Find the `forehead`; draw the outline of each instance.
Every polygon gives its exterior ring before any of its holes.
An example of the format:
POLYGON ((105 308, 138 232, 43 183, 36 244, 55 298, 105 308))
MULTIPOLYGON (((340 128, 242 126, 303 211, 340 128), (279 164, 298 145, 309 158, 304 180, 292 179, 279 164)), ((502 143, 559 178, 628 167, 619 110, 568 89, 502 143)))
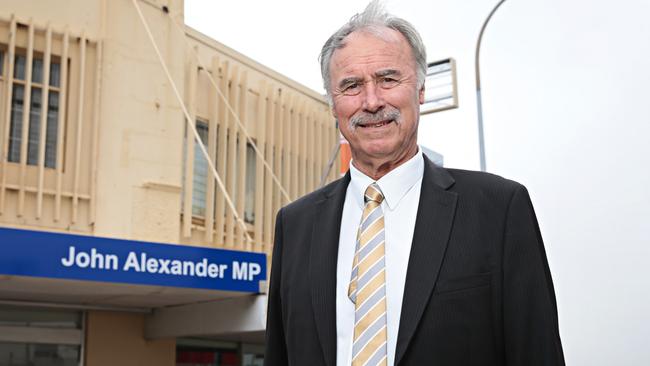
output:
POLYGON ((415 70, 415 64, 410 46, 404 36, 397 31, 389 28, 359 30, 352 33, 345 38, 345 46, 334 51, 330 64, 330 72, 333 82, 342 77, 368 73, 372 74, 384 68, 396 69, 404 73, 415 70))

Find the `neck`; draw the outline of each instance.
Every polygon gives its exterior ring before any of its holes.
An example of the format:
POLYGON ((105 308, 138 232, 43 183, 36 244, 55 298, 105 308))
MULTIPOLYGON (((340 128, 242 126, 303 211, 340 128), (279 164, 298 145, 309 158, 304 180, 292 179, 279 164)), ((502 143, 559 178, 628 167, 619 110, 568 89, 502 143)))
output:
POLYGON ((392 157, 381 159, 375 159, 368 157, 357 156, 353 152, 353 156, 352 164, 360 171, 369 177, 376 181, 378 180, 391 171, 409 160, 418 153, 417 143, 413 147, 406 149, 402 155, 397 157, 392 157))

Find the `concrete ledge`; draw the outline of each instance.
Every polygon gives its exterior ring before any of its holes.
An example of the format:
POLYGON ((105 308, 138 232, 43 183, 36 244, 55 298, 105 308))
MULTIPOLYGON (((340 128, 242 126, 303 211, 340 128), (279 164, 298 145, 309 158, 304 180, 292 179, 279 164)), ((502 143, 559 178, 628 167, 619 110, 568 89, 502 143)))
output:
POLYGON ((253 332, 257 333, 264 332, 266 323, 267 295, 253 295, 244 297, 226 299, 194 304, 154 309, 153 313, 147 316, 145 323, 145 338, 150 339, 197 336, 212 337, 218 336, 243 334, 253 332))

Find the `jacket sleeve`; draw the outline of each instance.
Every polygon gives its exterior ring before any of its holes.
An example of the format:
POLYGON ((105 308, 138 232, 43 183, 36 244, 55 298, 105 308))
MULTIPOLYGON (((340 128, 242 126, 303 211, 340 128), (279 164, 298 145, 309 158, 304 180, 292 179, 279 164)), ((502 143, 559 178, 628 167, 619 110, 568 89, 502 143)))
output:
POLYGON ((289 365, 287 357, 287 353, 282 312, 281 283, 282 261, 282 209, 277 213, 276 222, 273 253, 268 301, 266 335, 266 347, 264 364, 267 366, 285 366, 289 365))
POLYGON ((506 366, 556 366, 565 364, 559 333, 556 299, 542 239, 533 207, 526 189, 519 185, 513 195, 508 208, 503 251, 503 313, 506 366))

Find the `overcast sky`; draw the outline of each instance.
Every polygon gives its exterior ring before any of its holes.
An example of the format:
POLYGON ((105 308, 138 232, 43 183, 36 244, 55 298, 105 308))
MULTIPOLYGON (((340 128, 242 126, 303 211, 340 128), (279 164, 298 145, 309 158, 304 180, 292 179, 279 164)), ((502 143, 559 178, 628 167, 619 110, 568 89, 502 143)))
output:
MULTIPOLYGON (((509 0, 497 11, 484 36, 481 59, 487 163, 488 171, 522 182, 528 187, 535 205, 556 286, 562 336, 568 365, 611 366, 650 366, 650 270, 650 107, 648 87, 650 83, 650 2, 643 0, 596 1, 580 0, 509 0)), ((367 2, 354 0, 302 1, 228 1, 186 0, 186 23, 213 38, 315 90, 322 92, 317 56, 324 40, 353 14, 364 9, 367 2)), ((474 69, 474 47, 481 24, 497 1, 471 0, 446 0, 424 1, 404 0, 386 2, 388 10, 409 20, 419 29, 428 49, 428 62, 453 56, 458 64, 459 109, 423 116, 420 125, 419 143, 444 154, 445 166, 476 170, 479 166, 474 69)))

